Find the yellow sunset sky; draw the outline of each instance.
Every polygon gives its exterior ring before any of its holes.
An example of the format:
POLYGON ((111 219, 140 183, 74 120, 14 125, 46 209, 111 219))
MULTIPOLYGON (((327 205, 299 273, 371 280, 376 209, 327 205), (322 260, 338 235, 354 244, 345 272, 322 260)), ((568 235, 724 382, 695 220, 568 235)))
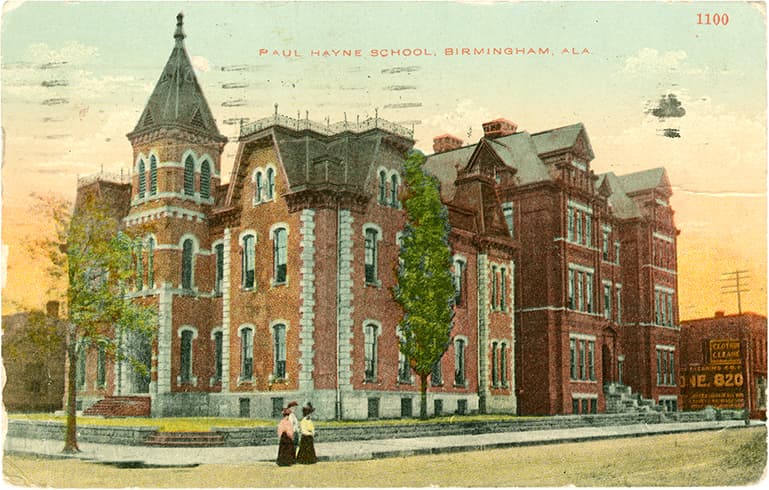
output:
POLYGON ((764 3, 556 2, 498 3, 371 2, 313 3, 246 2, 61 2, 4 2, 1 38, 3 159, 2 174, 3 314, 42 306, 48 297, 44 263, 29 256, 25 243, 49 230, 51 225, 30 211, 30 193, 56 193, 74 199, 77 177, 99 172, 128 173, 133 155, 125 134, 133 129, 172 48, 176 13, 184 11, 185 44, 221 132, 232 139, 224 150, 223 175, 229 175, 237 145, 238 120, 270 116, 277 106, 282 114, 332 122, 375 115, 415 128, 416 147, 430 154, 433 136, 448 132, 474 144, 482 134, 481 123, 503 116, 531 133, 579 122, 585 124, 595 155, 593 171, 622 174, 664 165, 671 181, 678 238, 679 306, 681 320, 710 316, 717 310, 737 313, 736 297, 720 293, 722 272, 749 270, 749 291, 742 296, 742 310, 766 314, 766 162, 766 13, 764 3), (674 94, 686 112, 683 117, 660 119, 650 112, 666 94, 674 94), (447 49, 466 48, 513 48, 513 54, 448 55, 447 49), (323 50, 360 50, 360 56, 323 56, 323 50), (681 138, 664 137, 666 128, 677 129, 681 138))

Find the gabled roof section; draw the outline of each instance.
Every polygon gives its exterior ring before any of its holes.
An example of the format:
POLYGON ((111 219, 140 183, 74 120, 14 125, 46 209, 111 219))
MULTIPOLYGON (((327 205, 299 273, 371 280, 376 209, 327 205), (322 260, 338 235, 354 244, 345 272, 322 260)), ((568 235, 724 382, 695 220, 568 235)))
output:
POLYGON ((455 191, 455 187, 454 183, 457 177, 459 170, 463 168, 467 165, 477 146, 476 144, 456 149, 427 156, 424 164, 424 168, 438 179, 441 185, 441 197, 446 202, 450 202, 454 197, 455 191))
POLYGON ((621 178, 612 172, 599 175, 595 187, 608 196, 609 203, 615 216, 622 219, 636 218, 641 216, 640 210, 634 200, 628 196, 622 184, 621 178))
POLYGON ((590 160, 595 158, 591 145, 583 124, 581 122, 575 124, 545 131, 531 135, 538 152, 538 154, 542 155, 554 152, 575 149, 580 153, 584 153, 585 157, 590 160))
POLYGON ((647 190, 660 189, 670 193, 671 186, 664 168, 660 167, 619 176, 623 187, 628 194, 632 194, 647 190))
POLYGON ((129 134, 129 138, 134 134, 161 127, 178 126, 202 132, 220 139, 224 138, 219 132, 210 109, 199 85, 183 42, 185 36, 182 29, 183 25, 183 16, 180 12, 177 17, 177 27, 174 35, 175 44, 170 56, 134 130, 129 134))
POLYGON ((535 144, 531 135, 526 132, 522 132, 489 141, 491 146, 496 152, 504 163, 508 166, 516 169, 515 180, 518 185, 524 185, 539 182, 552 180, 547 168, 537 155, 538 149, 535 144))

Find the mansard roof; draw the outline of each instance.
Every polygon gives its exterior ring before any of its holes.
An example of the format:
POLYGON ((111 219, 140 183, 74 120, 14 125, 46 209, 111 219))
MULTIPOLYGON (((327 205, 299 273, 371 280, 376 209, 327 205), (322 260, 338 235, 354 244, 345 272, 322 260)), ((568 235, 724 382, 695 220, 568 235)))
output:
POLYGON ((175 45, 155 87, 134 130, 129 134, 129 138, 138 133, 162 127, 180 127, 200 132, 219 139, 225 139, 219 132, 212 114, 198 81, 183 42, 185 36, 182 29, 182 13, 177 16, 177 26, 175 34, 175 45))
POLYGON ((658 189, 664 190, 669 193, 670 191, 670 183, 664 168, 660 167, 641 171, 623 175, 619 177, 625 190, 629 195, 647 190, 658 189))
POLYGON ((641 214, 636 203, 627 193, 623 185, 622 177, 619 177, 611 171, 607 173, 598 175, 598 179, 595 186, 597 190, 603 189, 608 195, 608 200, 614 216, 624 219, 641 217, 641 214))
POLYGON ((581 122, 570 125, 537 133, 530 135, 534 142, 540 155, 546 154, 559 151, 565 151, 583 145, 583 149, 588 159, 592 160, 594 156, 584 125, 581 122))

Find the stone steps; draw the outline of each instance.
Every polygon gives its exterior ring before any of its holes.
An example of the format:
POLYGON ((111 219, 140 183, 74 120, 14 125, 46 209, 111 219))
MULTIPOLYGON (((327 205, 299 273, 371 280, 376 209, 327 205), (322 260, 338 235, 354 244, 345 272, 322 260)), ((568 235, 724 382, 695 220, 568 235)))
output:
POLYGON ((151 412, 151 398, 148 396, 109 396, 100 400, 90 407, 83 411, 83 415, 92 416, 115 417, 130 417, 134 416, 149 417, 151 412))

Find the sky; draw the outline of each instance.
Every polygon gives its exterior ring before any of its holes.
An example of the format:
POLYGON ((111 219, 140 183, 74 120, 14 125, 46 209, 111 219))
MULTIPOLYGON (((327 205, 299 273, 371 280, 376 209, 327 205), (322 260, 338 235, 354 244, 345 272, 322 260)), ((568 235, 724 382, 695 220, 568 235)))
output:
POLYGON ((221 133, 231 138, 223 155, 223 175, 229 175, 236 150, 240 120, 254 120, 279 113, 319 121, 379 117, 414 128, 417 148, 431 154, 432 137, 449 132, 472 144, 482 136, 482 123, 502 116, 531 133, 579 122, 584 123, 596 157, 591 166, 596 173, 611 171, 620 174, 664 166, 675 192, 671 200, 678 229, 679 308, 681 320, 712 316, 716 310, 737 313, 736 296, 721 294, 722 273, 747 270, 749 291, 742 295, 742 310, 766 314, 766 161, 766 11, 764 2, 536 2, 514 3, 474 2, 4 2, 0 35, 3 148, 2 183, 3 313, 42 306, 47 298, 43 261, 29 256, 26 242, 51 230, 49 224, 30 211, 31 192, 74 198, 77 178, 98 172, 129 173, 133 153, 125 135, 133 129, 171 51, 177 13, 184 12, 185 44, 221 133), (659 118, 653 111, 668 94, 681 104, 683 116, 659 118), (464 48, 481 51, 510 48, 514 54, 456 55, 464 48), (668 128, 681 137, 665 136, 668 128))

